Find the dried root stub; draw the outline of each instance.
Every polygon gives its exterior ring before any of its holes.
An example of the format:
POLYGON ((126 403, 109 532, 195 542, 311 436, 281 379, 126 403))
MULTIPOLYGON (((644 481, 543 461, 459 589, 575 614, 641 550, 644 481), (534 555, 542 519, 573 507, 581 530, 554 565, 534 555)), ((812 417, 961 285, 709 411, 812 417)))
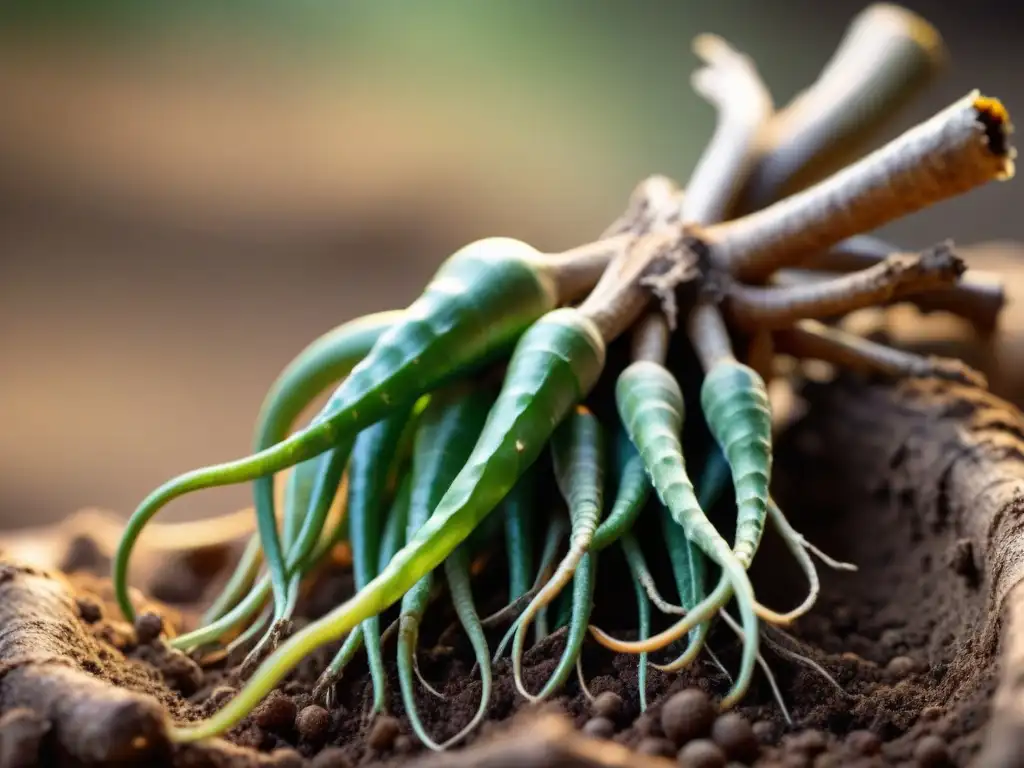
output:
POLYGON ((153 681, 137 675, 138 693, 115 686, 114 680, 132 679, 125 660, 115 658, 84 631, 78 616, 71 586, 59 575, 11 562, 0 563, 0 707, 8 720, 20 711, 21 733, 46 732, 45 742, 57 751, 52 755, 35 755, 41 761, 56 760, 105 764, 154 760, 170 750, 164 709, 152 694, 153 681))
POLYGON ((160 508, 185 492, 254 480, 258 535, 201 627, 177 640, 191 647, 250 650, 246 685, 209 719, 173 727, 171 739, 190 743, 235 727, 304 659, 326 643, 345 642, 316 689, 327 705, 345 665, 364 648, 370 663, 375 711, 389 706, 379 616, 399 603, 401 692, 420 741, 439 750, 468 736, 486 711, 492 686, 484 624, 514 619, 497 657, 511 641, 516 687, 529 699, 550 697, 577 671, 584 642, 592 637, 610 650, 637 655, 638 680, 646 681, 648 656, 687 636, 683 655, 657 667, 668 672, 688 667, 705 649, 711 623, 721 617, 742 637, 740 667, 719 705, 728 709, 746 696, 758 663, 775 685, 758 643, 804 614, 815 606, 819 579, 808 553, 843 571, 853 567, 825 557, 790 523, 770 495, 773 460, 770 384, 776 353, 897 377, 940 377, 982 386, 983 380, 955 361, 925 359, 850 336, 826 324, 863 308, 910 301, 993 322, 1001 302, 963 280, 967 266, 947 242, 917 252, 889 245, 867 260, 838 264, 837 249, 885 223, 1013 174, 1010 116, 998 101, 973 91, 911 130, 828 176, 839 149, 860 146, 933 72, 942 50, 938 33, 915 15, 885 4, 857 17, 834 60, 810 88, 778 111, 752 60, 715 35, 698 36, 694 48, 703 63, 692 84, 718 111, 717 126, 684 191, 664 175, 651 177, 635 189, 626 211, 596 241, 553 255, 511 238, 489 238, 466 246, 447 259, 409 308, 347 323, 310 345, 276 381, 261 412, 254 455, 180 476, 154 491, 133 514, 114 559, 114 584, 126 617, 133 615, 126 578, 134 539, 160 508), (416 719, 416 682, 430 689, 416 662, 417 630, 434 600, 441 567, 461 626, 471 640, 482 682, 477 714, 439 741, 416 719), (627 554, 639 597, 639 638, 622 641, 590 623, 602 550, 618 543, 627 554), (807 575, 809 595, 786 613, 764 606, 748 575, 769 519, 807 575), (342 541, 351 549, 357 592, 288 637, 300 589, 342 541), (510 565, 508 607, 481 623, 474 604, 471 564, 487 562, 502 531, 510 565), (652 635, 644 559, 654 547, 672 561, 683 619, 652 635), (521 674, 528 626, 537 640, 548 634, 559 598, 566 650, 539 694, 528 691, 521 674), (569 523, 552 524, 540 558, 527 531, 552 517, 551 500, 537 497, 541 488, 558 488, 569 523), (706 512, 730 485, 735 499, 733 541, 726 540, 706 512), (330 383, 338 387, 310 423, 288 435, 291 420, 330 383), (295 467, 282 502, 273 495, 272 474, 295 467), (652 516, 667 534, 659 540, 632 534, 652 516), (633 355, 623 360, 614 341, 628 334, 633 355), (706 467, 699 492, 689 477, 693 465, 706 467), (718 569, 715 588, 705 589, 704 566, 718 569), (567 530, 570 551, 557 558, 567 530), (738 624, 725 609, 735 599, 738 624))

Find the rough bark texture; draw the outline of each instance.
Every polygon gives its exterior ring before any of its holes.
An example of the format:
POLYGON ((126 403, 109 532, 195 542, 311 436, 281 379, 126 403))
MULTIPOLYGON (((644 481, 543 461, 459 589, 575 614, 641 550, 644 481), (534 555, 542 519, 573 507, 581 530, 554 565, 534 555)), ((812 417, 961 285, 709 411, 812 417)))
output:
POLYGON ((140 687, 140 680, 132 680, 125 672, 143 675, 141 668, 130 669, 83 630, 70 587, 62 577, 27 567, 5 564, 0 567, 0 708, 9 716, 13 711, 28 710, 52 733, 52 761, 106 762, 134 759, 167 751, 164 709, 157 700, 125 689, 140 687))
POLYGON ((823 537, 855 551, 862 575, 850 582, 851 598, 876 602, 878 626, 895 625, 905 634, 923 633, 934 687, 928 698, 945 707, 952 735, 963 734, 965 744, 959 756, 991 768, 1024 765, 1024 534, 1024 417, 1016 407, 978 389, 933 381, 912 381, 893 387, 841 381, 828 385, 809 385, 805 390, 810 412, 781 440, 780 453, 803 459, 805 484, 797 487, 791 472, 786 497, 802 496, 801 509, 842 509, 837 520, 820 522, 823 537), (972 738, 969 733, 985 715, 997 667, 998 678, 989 725, 972 738), (870 519, 849 514, 861 504, 870 519))

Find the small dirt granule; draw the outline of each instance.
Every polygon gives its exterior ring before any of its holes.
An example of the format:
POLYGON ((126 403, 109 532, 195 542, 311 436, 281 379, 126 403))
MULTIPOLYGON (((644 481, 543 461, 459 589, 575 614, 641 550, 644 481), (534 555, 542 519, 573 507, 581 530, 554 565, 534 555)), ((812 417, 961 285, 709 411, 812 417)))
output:
POLYGON ((367 740, 368 745, 373 749, 377 751, 385 751, 391 748, 400 732, 400 722, 395 718, 388 715, 379 715, 371 727, 367 740))
POLYGON ((297 709, 293 701, 285 695, 275 691, 258 706, 253 714, 253 720, 260 727, 273 732, 285 732, 293 726, 297 713, 297 709))
POLYGON ((80 534, 71 539, 58 568, 68 574, 80 571, 98 573, 106 570, 109 566, 109 559, 103 553, 99 545, 93 537, 86 534, 80 534))
POLYGON ((779 729, 776 724, 770 721, 764 720, 755 722, 752 726, 753 731, 758 740, 761 744, 771 746, 777 743, 779 736, 779 729))
POLYGON ((815 759, 813 764, 814 768, 840 768, 840 766, 844 765, 844 761, 835 752, 825 752, 818 755, 815 759))
POLYGON ((309 705, 302 709, 297 716, 295 722, 296 729, 302 739, 312 744, 319 744, 326 740, 330 724, 330 716, 326 709, 317 705, 309 705))
POLYGON ((666 702, 661 711, 661 725, 666 735, 681 747, 690 740, 706 736, 710 731, 715 719, 715 711, 707 695, 699 689, 690 688, 674 695, 666 702))
POLYGON ((611 720, 605 717, 595 717, 586 722, 581 731, 588 736, 600 739, 611 739, 615 732, 615 725, 611 720))
POLYGON ((194 660, 180 651, 164 643, 160 651, 164 654, 157 667, 161 672, 167 685, 187 697, 196 692, 202 686, 204 674, 202 670, 194 660))
POLYGON ((593 712, 596 716, 613 721, 617 721, 622 715, 624 706, 622 698, 616 693, 612 691, 604 691, 595 698, 592 707, 593 712))
POLYGON ((40 764, 39 753, 42 740, 52 727, 50 721, 40 717, 36 712, 23 708, 15 708, 5 713, 0 719, 0 767, 5 768, 31 768, 40 764))
POLYGON ((138 616, 135 621, 134 626, 137 642, 141 645, 148 645, 158 638, 163 629, 163 618, 158 614, 151 612, 146 612, 138 616))
POLYGON ((785 749, 790 752, 797 752, 812 756, 824 751, 828 748, 828 743, 825 734, 820 731, 812 729, 808 729, 799 733, 786 737, 783 741, 785 749))
POLYGON ((245 729, 234 739, 238 746, 251 748, 256 750, 260 749, 267 738, 267 734, 258 725, 251 725, 245 729))
POLYGON ((896 656, 891 659, 886 666, 886 672, 896 679, 903 679, 909 676, 915 671, 916 667, 914 660, 906 656, 896 656))
POLYGON ((727 756, 720 746, 708 739, 701 738, 692 740, 681 749, 678 754, 678 763, 685 768, 724 768, 727 763, 727 756))
POLYGON ((293 748, 287 747, 275 749, 269 756, 263 764, 269 768, 303 768, 305 762, 301 754, 293 748))
POLYGON ((737 713, 729 712, 718 717, 713 724, 711 731, 712 740, 723 750, 729 759, 750 763, 756 759, 760 751, 760 744, 749 722, 742 716, 737 713))
POLYGON ((99 621, 103 618, 103 611, 101 603, 96 599, 91 596, 85 595, 81 595, 76 598, 76 604, 79 615, 83 622, 89 624, 93 624, 99 621))
POLYGON ((393 746, 393 751, 398 754, 408 754, 412 752, 415 746, 413 741, 410 737, 403 734, 401 734, 395 738, 393 746))
POLYGON ((881 748, 881 741, 879 737, 871 731, 865 730, 855 730, 848 734, 845 741, 846 746, 849 751, 854 754, 867 756, 877 754, 881 748))
POLYGON ((346 755, 343 749, 336 747, 328 747, 319 752, 312 760, 310 764, 310 768, 352 768, 352 763, 346 755))
POLYGON ((936 721, 941 718, 943 714, 943 710, 941 707, 932 705, 923 708, 919 715, 919 719, 927 722, 936 721))
POLYGON ((653 736, 660 737, 665 735, 657 718, 648 713, 643 713, 633 722, 633 727, 640 736, 653 736))
POLYGON ((944 768, 951 764, 948 748, 944 740, 936 735, 923 736, 914 749, 914 759, 921 768, 944 768))
POLYGON ((640 754, 653 756, 670 757, 675 754, 676 748, 672 741, 665 738, 653 737, 648 737, 641 740, 636 746, 635 751, 640 754))

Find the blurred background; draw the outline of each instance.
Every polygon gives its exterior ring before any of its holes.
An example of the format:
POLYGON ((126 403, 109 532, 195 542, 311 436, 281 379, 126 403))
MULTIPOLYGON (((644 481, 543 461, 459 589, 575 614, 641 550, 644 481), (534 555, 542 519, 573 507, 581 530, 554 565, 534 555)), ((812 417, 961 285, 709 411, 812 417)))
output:
MULTIPOLYGON (((344 319, 409 303, 445 256, 468 241, 487 235, 512 235, 552 251, 590 239, 618 214, 637 180, 655 171, 685 181, 714 125, 714 112, 689 87, 695 34, 715 31, 755 59, 779 106, 815 78, 863 3, 851 0, 616 2, 564 0, 302 3, 9 2, 0 17, 0 526, 37 526, 89 505, 129 513, 149 490, 181 471, 245 454, 262 397, 278 372, 306 343, 344 319)), ((951 68, 901 117, 901 130, 977 87, 1004 100, 1013 115, 1024 108, 1020 3, 909 1, 902 4, 935 23, 951 54, 951 68)), ((890 226, 885 233, 912 248, 949 236, 961 243, 1024 238, 1019 182, 987 187, 890 226)), ((237 509, 250 503, 247 486, 194 494, 170 506, 165 519, 191 518, 237 509)))

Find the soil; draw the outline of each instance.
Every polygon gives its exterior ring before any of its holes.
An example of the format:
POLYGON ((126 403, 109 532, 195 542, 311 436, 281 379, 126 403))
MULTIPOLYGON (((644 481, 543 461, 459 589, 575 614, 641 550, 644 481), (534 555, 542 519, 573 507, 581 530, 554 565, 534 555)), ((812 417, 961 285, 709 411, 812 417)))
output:
MULTIPOLYGON (((1024 706, 1018 703, 1024 680, 1024 594, 1016 587, 1024 561, 1019 521, 1024 498, 1024 417, 1014 407, 980 390, 920 380, 892 387, 845 378, 828 385, 808 384, 802 391, 810 407, 777 441, 776 496, 796 527, 831 556, 858 564, 856 574, 821 569, 822 594, 814 610, 791 627, 787 645, 823 665, 843 689, 842 694, 811 669, 764 649, 795 724, 787 726, 761 674, 736 714, 715 716, 709 705, 729 687, 724 675, 705 657, 679 676, 650 671, 647 712, 640 713, 635 658, 610 654, 591 642, 585 646, 583 669, 596 702, 589 701, 575 680, 542 707, 528 707, 514 689, 507 659, 498 665, 488 721, 465 747, 439 756, 424 754, 404 719, 394 666, 390 668, 393 716, 368 718, 371 686, 361 659, 347 668, 329 712, 310 698, 312 684, 336 648, 323 649, 300 666, 281 689, 222 741, 174 749, 167 744, 157 717, 162 707, 181 720, 201 717, 221 706, 239 684, 227 661, 206 670, 167 646, 165 638, 192 619, 191 606, 149 602, 135 627, 119 622, 102 566, 80 556, 71 578, 10 564, 0 575, 0 766, 106 763, 185 766, 506 765, 672 765, 744 764, 767 765, 1024 765, 1024 706)), ((421 636, 421 672, 447 696, 442 702, 422 692, 417 701, 426 726, 437 739, 453 735, 473 716, 480 692, 468 644, 458 632, 447 631, 455 616, 439 602, 421 636)), ((807 585, 777 538, 769 531, 751 571, 759 596, 767 605, 783 610, 801 600, 807 585)), ((594 622, 624 637, 632 627, 633 590, 616 555, 609 554, 600 568, 594 622)), ((339 564, 305 595, 302 616, 316 617, 352 591, 347 569, 339 564)), ((526 653, 526 685, 536 691, 555 666, 563 641, 558 631, 526 653)), ((496 558, 480 576, 481 613, 503 604, 504 564, 496 558)), ((717 629, 709 641, 727 668, 735 668, 739 650, 734 637, 717 629)), ((185 558, 168 564, 178 583, 191 583, 185 558)), ((664 563, 652 563, 658 580, 664 579, 664 563)), ((162 590, 163 599, 181 599, 173 590, 162 590)))

